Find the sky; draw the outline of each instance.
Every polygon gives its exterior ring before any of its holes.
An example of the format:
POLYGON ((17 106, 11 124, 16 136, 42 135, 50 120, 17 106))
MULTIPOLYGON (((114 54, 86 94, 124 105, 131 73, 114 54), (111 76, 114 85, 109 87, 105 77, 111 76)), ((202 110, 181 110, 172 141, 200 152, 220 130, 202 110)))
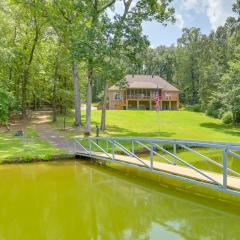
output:
POLYGON ((174 25, 170 23, 165 27, 159 23, 155 22, 148 22, 143 24, 143 30, 145 35, 147 35, 152 47, 156 47, 160 45, 165 45, 169 46, 172 44, 176 44, 178 38, 181 36, 182 28, 186 27, 188 28, 193 27, 197 27, 201 29, 202 33, 207 34, 214 30, 219 26, 224 24, 228 16, 234 16, 232 9, 232 5, 236 0, 173 0, 172 4, 175 9, 175 16, 177 20, 174 25))

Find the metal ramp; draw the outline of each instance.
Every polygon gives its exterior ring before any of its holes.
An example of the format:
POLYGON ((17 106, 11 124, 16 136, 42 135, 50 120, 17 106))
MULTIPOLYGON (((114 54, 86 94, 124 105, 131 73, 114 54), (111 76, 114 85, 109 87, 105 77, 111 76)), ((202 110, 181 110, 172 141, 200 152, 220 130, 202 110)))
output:
POLYGON ((113 162, 137 168, 157 174, 174 178, 189 182, 193 184, 201 185, 207 187, 236 195, 240 195, 240 173, 228 167, 228 163, 230 155, 238 161, 240 169, 240 154, 240 143, 217 142, 207 141, 184 140, 159 138, 139 138, 107 137, 90 137, 85 139, 80 139, 75 141, 76 151, 76 155, 88 158, 97 159, 113 162), (196 167, 191 164, 186 160, 178 156, 177 149, 180 148, 186 151, 190 152, 205 161, 216 166, 221 169, 221 173, 217 172, 203 170, 196 167), (222 164, 209 157, 199 152, 196 148, 206 148, 217 149, 222 152, 222 164), (139 157, 136 150, 140 147, 149 153, 149 155, 143 158, 144 157, 139 157), (156 161, 156 156, 165 162, 156 161), (77 147, 80 146, 83 151, 77 151, 77 147))

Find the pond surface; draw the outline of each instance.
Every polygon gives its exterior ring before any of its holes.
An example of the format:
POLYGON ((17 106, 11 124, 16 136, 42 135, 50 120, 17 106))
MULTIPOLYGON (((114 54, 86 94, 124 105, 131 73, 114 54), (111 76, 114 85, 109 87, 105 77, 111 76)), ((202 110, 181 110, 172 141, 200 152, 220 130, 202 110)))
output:
POLYGON ((205 201, 190 197, 185 194, 165 189, 144 180, 127 176, 101 167, 74 161, 65 162, 0 166, 0 239, 47 240, 63 240, 118 239, 157 239, 164 240, 201 239, 207 240, 240 239, 240 213, 231 209, 226 205, 209 204, 205 201))

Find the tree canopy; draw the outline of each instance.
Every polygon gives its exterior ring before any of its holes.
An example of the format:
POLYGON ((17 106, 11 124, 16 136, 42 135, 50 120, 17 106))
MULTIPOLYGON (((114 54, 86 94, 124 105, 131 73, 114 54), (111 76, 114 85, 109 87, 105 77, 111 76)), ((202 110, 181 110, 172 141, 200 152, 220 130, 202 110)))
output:
POLYGON ((83 126, 81 111, 81 105, 83 101, 87 104, 85 127, 85 131, 89 134, 91 127, 91 107, 92 101, 102 102, 102 120, 101 129, 105 129, 107 97, 107 90, 110 85, 123 79, 124 74, 156 74, 161 76, 178 87, 181 91, 181 102, 185 105, 198 105, 200 110, 216 117, 221 117, 224 112, 231 111, 233 115, 234 123, 239 124, 240 120, 239 98, 240 88, 239 72, 240 64, 240 36, 239 32, 240 20, 240 4, 239 0, 234 3, 233 10, 238 17, 229 17, 224 25, 207 35, 202 33, 198 28, 183 29, 182 34, 178 41, 176 46, 151 48, 147 37, 143 34, 142 23, 146 21, 156 21, 165 24, 175 21, 171 0, 120 0, 78 0, 74 1, 64 0, 2 0, 0 4, 0 50, 1 54, 0 63, 0 96, 1 122, 7 122, 9 111, 14 110, 20 112, 24 119, 27 115, 27 109, 40 109, 47 106, 53 109, 53 121, 57 121, 57 112, 63 113, 73 108, 75 113, 75 126, 83 126), (123 5, 122 11, 117 11, 116 6, 117 2, 123 5))

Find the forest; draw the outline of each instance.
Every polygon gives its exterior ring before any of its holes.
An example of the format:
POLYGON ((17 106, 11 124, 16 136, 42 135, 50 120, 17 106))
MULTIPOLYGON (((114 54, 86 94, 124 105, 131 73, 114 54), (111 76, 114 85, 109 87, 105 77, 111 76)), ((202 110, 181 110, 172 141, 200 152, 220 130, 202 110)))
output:
POLYGON ((193 111, 200 111, 217 118, 222 118, 225 123, 240 125, 240 0, 236 1, 232 8, 235 16, 227 19, 225 24, 208 35, 203 34, 198 28, 183 29, 182 34, 175 46, 160 46, 154 49, 150 47, 150 42, 143 33, 142 23, 146 21, 155 21, 165 24, 175 24, 175 15, 171 0, 141 0, 137 1, 131 0, 41 0, 2 0, 0 4, 0 50, 1 54, 0 63, 0 122, 5 125, 13 114, 27 119, 29 110, 40 110, 47 107, 52 109, 53 115, 53 121, 57 121, 58 114, 65 114, 74 108, 75 126, 84 127, 86 134, 90 133, 91 127, 91 108, 92 102, 100 102, 102 107, 101 129, 105 130, 106 122, 107 90, 110 85, 122 81, 125 74, 152 74, 159 75, 172 83, 181 90, 181 102, 184 107, 193 111), (86 103, 86 118, 83 122, 81 108, 82 103, 86 103), (121 2, 122 6, 121 11, 117 11, 116 2, 121 2))

